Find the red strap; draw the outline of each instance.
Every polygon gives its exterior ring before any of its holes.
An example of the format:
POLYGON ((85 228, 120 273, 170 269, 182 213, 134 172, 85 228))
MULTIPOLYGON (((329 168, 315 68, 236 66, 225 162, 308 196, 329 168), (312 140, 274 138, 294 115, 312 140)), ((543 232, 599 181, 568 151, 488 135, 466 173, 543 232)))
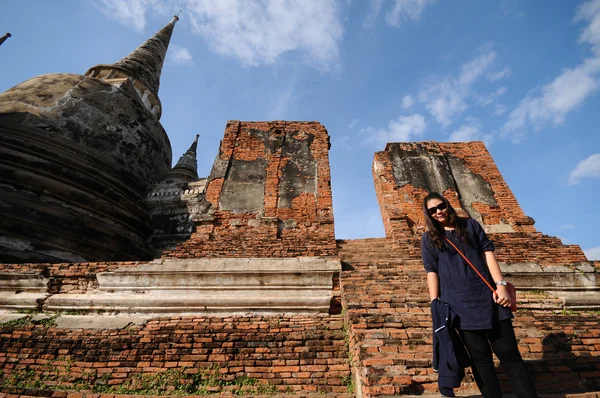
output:
POLYGON ((476 268, 468 259, 458 248, 450 239, 445 236, 443 236, 446 241, 451 244, 454 248, 463 258, 472 268, 477 274, 484 282, 492 292, 495 292, 495 290, 491 285, 476 268))

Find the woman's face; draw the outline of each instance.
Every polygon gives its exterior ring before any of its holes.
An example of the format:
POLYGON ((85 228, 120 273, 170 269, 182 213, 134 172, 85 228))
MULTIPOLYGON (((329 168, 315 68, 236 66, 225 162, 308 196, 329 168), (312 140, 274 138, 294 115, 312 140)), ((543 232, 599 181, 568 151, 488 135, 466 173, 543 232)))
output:
POLYGON ((444 201, 439 199, 435 198, 430 200, 426 202, 427 209, 432 218, 436 221, 443 225, 445 225, 448 220, 448 212, 447 207, 444 201))

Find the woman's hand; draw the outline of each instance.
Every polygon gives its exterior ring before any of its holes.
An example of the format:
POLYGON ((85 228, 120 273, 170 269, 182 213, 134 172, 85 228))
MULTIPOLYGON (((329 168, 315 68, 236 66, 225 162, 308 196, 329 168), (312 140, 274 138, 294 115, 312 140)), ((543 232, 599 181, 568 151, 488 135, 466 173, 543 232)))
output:
POLYGON ((510 307, 511 303, 510 295, 508 293, 506 286, 500 285, 497 288, 496 292, 493 293, 493 298, 496 303, 504 307, 510 307))

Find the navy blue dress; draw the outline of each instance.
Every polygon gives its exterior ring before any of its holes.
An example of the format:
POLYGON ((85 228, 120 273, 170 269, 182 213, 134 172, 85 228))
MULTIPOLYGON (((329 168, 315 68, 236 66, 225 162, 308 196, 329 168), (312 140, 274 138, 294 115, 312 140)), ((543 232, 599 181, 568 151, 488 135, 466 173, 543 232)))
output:
MULTIPOLYGON (((456 328, 464 330, 480 330, 493 329, 497 322, 513 318, 512 312, 494 302, 491 291, 481 279, 453 247, 446 243, 445 248, 441 250, 434 246, 429 238, 429 233, 425 232, 421 241, 422 256, 424 267, 427 272, 435 272, 439 275, 440 299, 449 305, 458 316, 459 320, 456 328)), ((466 228, 472 239, 474 245, 469 245, 458 238, 455 231, 445 231, 445 235, 456 245, 486 279, 495 286, 485 261, 484 251, 494 251, 493 245, 478 222, 471 218, 458 220, 466 223, 466 228)))

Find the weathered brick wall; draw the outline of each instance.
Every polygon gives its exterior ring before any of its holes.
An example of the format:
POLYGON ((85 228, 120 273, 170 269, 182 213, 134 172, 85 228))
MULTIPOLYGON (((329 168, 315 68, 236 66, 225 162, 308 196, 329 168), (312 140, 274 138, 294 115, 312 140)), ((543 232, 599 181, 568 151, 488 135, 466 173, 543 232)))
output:
POLYGON ((376 194, 378 199, 387 236, 392 238, 407 251, 411 258, 420 257, 419 245, 420 235, 426 230, 422 209, 422 201, 429 191, 437 190, 447 198, 460 216, 472 216, 491 230, 489 234, 496 245, 498 261, 509 262, 534 262, 544 265, 572 264, 587 261, 580 247, 576 245, 563 245, 560 239, 544 235, 535 231, 533 219, 525 215, 482 142, 454 143, 422 142, 388 144, 385 150, 375 154, 373 168, 376 194))
POLYGON ((317 122, 248 122, 230 121, 227 125, 224 138, 207 184, 206 199, 212 206, 209 216, 196 222, 196 230, 189 240, 179 245, 176 250, 167 252, 162 256, 179 258, 202 257, 262 257, 331 256, 336 254, 328 156, 329 137, 324 126, 317 122))
POLYGON ((230 391, 240 386, 240 381, 252 379, 257 383, 271 386, 272 391, 285 392, 301 392, 344 393, 348 391, 349 373, 342 318, 338 316, 315 316, 308 317, 180 317, 151 320, 142 326, 132 326, 119 330, 78 330, 60 329, 46 324, 0 325, 0 383, 10 379, 19 380, 20 385, 33 385, 77 389, 95 385, 124 386, 137 377, 167 371, 182 372, 184 381, 174 380, 174 385, 192 381, 192 376, 204 371, 203 377, 215 380, 202 380, 204 386, 210 387, 209 392, 230 391))
MULTIPOLYGON (((342 300, 349 336, 349 348, 354 372, 360 381, 357 385, 365 397, 386 396, 401 394, 419 394, 437 391, 437 376, 432 369, 432 326, 425 272, 421 261, 408 259, 394 241, 388 238, 338 241, 340 255, 346 266, 341 275, 342 300)), ((514 323, 520 351, 533 374, 539 392, 563 392, 600 391, 600 322, 596 312, 563 310, 561 300, 541 291, 519 291, 519 308, 514 323)), ((461 396, 477 391, 471 372, 462 383, 461 396)), ((503 390, 509 390, 506 377, 496 360, 503 390)))
POLYGON ((488 234, 494 244, 496 249, 495 255, 498 260, 502 262, 512 263, 519 262, 531 262, 536 263, 542 266, 557 265, 566 265, 587 262, 586 256, 578 245, 564 245, 559 238, 545 235, 541 233, 538 232, 534 233, 506 233, 488 234))

